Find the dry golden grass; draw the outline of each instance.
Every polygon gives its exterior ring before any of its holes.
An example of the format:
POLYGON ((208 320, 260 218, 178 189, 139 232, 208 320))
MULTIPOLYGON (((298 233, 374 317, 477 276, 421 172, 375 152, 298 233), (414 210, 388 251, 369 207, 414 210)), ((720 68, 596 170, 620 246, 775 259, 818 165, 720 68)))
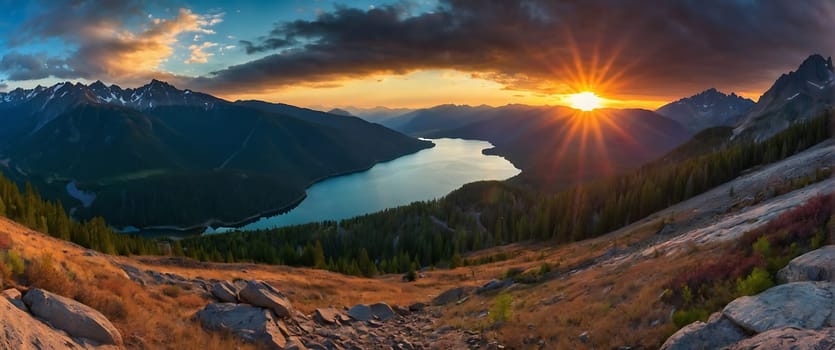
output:
MULTIPOLYGON (((701 260, 710 259, 717 249, 701 248, 679 257, 647 257, 617 265, 593 266, 573 274, 565 273, 575 267, 584 266, 614 248, 623 249, 652 237, 666 218, 655 217, 629 228, 594 239, 562 246, 543 244, 516 244, 471 254, 470 258, 501 253, 508 253, 512 259, 488 264, 424 272, 425 277, 411 283, 402 282, 401 275, 386 275, 370 279, 342 275, 321 270, 264 265, 204 263, 159 257, 115 257, 92 253, 75 245, 42 235, 0 218, 0 234, 9 233, 13 247, 28 259, 36 259, 48 252, 61 273, 70 277, 72 288, 62 291, 103 312, 121 330, 129 348, 182 348, 229 349, 246 347, 225 336, 207 333, 191 320, 192 315, 209 301, 190 291, 161 286, 142 287, 128 279, 116 263, 133 265, 139 268, 173 273, 189 278, 218 279, 259 279, 267 281, 286 294, 296 308, 308 314, 318 307, 333 306, 337 307, 382 301, 394 305, 408 305, 415 302, 427 302, 437 295, 451 288, 463 286, 479 286, 493 279, 502 278, 510 268, 537 272, 543 263, 549 264, 560 277, 537 284, 515 286, 511 289, 512 317, 500 327, 494 327, 490 317, 478 317, 493 306, 495 295, 473 296, 464 304, 441 307, 444 315, 438 324, 483 331, 486 336, 518 349, 530 348, 529 339, 544 340, 548 349, 577 348, 610 348, 624 345, 655 348, 675 330, 669 319, 671 308, 660 300, 664 285, 676 275, 701 260), (590 334, 588 343, 580 343, 578 335, 586 331, 590 334)), ((62 278, 56 277, 55 282, 61 290, 62 278)))

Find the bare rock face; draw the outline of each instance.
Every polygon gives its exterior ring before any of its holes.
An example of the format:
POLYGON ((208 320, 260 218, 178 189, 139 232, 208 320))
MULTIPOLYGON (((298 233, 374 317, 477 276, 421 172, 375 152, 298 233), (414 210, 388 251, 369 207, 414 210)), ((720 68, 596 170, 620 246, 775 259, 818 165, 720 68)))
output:
POLYGON ((793 328, 780 328, 761 333, 751 338, 743 340, 725 349, 728 350, 750 350, 773 349, 810 350, 831 349, 835 348, 835 328, 826 328, 818 330, 813 330, 793 328))
POLYGON ((723 347, 737 342, 746 338, 745 332, 729 320, 717 312, 711 316, 707 323, 699 321, 693 323, 681 329, 674 334, 662 345, 661 350, 667 350, 706 349, 719 349, 723 347))
POLYGON ((108 319, 99 312, 81 303, 37 288, 29 290, 23 298, 24 302, 35 316, 47 322, 56 328, 66 331, 70 336, 90 339, 101 344, 121 345, 123 343, 121 335, 108 319))
POLYGON ((831 245, 809 252, 794 259, 785 267, 777 273, 777 278, 780 283, 785 283, 805 281, 822 281, 835 282, 835 245, 831 245))
POLYGON ((272 349, 283 349, 287 345, 287 341, 281 331, 271 311, 266 309, 243 304, 225 303, 214 303, 197 312, 196 317, 205 329, 216 331, 227 331, 248 342, 263 344, 272 349))
POLYGON ((321 324, 338 324, 340 320, 340 313, 337 309, 333 308, 317 308, 314 312, 313 316, 314 320, 321 324))
POLYGON ((252 280, 254 281, 247 281, 246 285, 239 293, 239 297, 241 301, 249 304, 266 308, 273 310, 278 317, 287 318, 291 317, 293 314, 292 306, 288 299, 277 290, 266 282, 252 280))
POLYGON ((16 289, 12 288, 0 292, 0 296, 6 299, 10 302, 15 306, 24 311, 28 313, 29 311, 25 304, 23 303, 22 298, 21 292, 16 289))
POLYGON ((384 322, 389 320, 395 317, 396 315, 393 309, 387 304, 383 302, 370 305, 371 314, 374 318, 384 322))
POLYGON ((211 294, 221 302, 232 303, 238 303, 238 288, 233 284, 228 281, 221 281, 213 284, 211 291, 211 294))
POLYGON ((754 296, 748 296, 739 298, 728 304, 723 311, 723 315, 744 329, 756 333, 760 333, 773 329, 789 327, 795 327, 805 329, 818 329, 828 325, 835 303, 832 292, 835 288, 833 284, 824 282, 795 282, 774 287, 754 296))
POLYGON ((369 321, 373 319, 371 308, 367 305, 363 304, 359 304, 352 307, 347 311, 348 315, 349 316, 354 319, 362 322, 369 321))
POLYGON ((458 287, 446 291, 434 298, 431 303, 432 305, 437 306, 446 305, 460 300, 467 296, 470 292, 469 288, 462 287, 458 287))
POLYGON ((64 332, 52 328, 11 304, 7 298, 0 298, 0 345, 0 349, 31 350, 54 350, 77 349, 115 350, 121 348, 113 345, 103 345, 99 346, 89 343, 78 343, 64 332))

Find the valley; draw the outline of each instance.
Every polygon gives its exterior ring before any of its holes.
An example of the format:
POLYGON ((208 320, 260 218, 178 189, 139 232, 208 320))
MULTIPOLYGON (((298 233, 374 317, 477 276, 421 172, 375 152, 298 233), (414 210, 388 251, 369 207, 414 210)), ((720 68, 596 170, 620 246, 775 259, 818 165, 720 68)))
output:
POLYGON ((458 0, 176 1, 38 1, 4 3, 0 25, 0 350, 367 350, 602 350, 800 350, 835 349, 835 67, 830 56, 835 50, 835 1, 721 1, 710 6, 694 1, 458 0))

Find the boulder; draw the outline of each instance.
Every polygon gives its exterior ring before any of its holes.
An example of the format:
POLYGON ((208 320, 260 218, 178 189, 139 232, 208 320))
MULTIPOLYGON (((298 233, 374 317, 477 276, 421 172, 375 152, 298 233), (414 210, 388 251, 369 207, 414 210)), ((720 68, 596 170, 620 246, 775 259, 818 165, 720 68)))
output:
POLYGON ((285 347, 284 350, 307 350, 307 349, 302 342, 302 341, 294 337, 291 337, 287 342, 285 347))
POLYGON ((513 280, 508 278, 509 279, 497 280, 492 280, 480 287, 476 290, 476 294, 481 294, 508 287, 513 284, 513 280))
POLYGON ((425 307, 426 306, 425 304, 420 302, 417 302, 410 305, 409 306, 409 310, 413 312, 417 312, 422 311, 425 307))
POLYGON ((0 292, 0 296, 6 299, 21 310, 26 312, 30 312, 29 311, 25 304, 22 300, 22 296, 20 291, 16 289, 12 288, 0 292))
MULTIPOLYGON (((0 298, 0 342, 0 349, 33 350, 51 350, 80 349, 91 348, 85 344, 79 344, 63 332, 55 330, 12 304, 8 298, 0 298)), ((97 349, 102 349, 107 346, 102 346, 97 349)))
POLYGON ((744 331, 719 313, 713 313, 707 323, 699 321, 690 324, 681 329, 674 334, 662 345, 661 350, 667 350, 706 349, 719 349, 723 347, 745 339, 746 335, 744 331))
POLYGON ((240 290, 239 295, 240 300, 249 304, 266 308, 272 309, 278 317, 289 318, 293 313, 292 305, 286 297, 266 282, 253 280, 247 281, 245 286, 240 290))
POLYGON ((396 315, 393 309, 387 304, 380 302, 382 303, 377 303, 370 305, 370 308, 372 316, 373 317, 381 321, 387 321, 395 317, 396 315))
POLYGON ((785 267, 777 272, 777 280, 781 283, 785 283, 805 281, 822 281, 835 282, 835 245, 830 245, 807 253, 794 259, 785 267))
POLYGON ((334 308, 319 308, 314 311, 313 316, 315 321, 321 324, 339 324, 342 319, 340 311, 334 308))
POLYGON ((446 291, 436 297, 431 301, 432 305, 437 306, 446 305, 457 301, 465 297, 469 292, 469 290, 463 287, 458 287, 446 291))
POLYGON ((723 311, 723 315, 744 329, 756 333, 760 333, 773 329, 788 327, 794 327, 806 329, 818 329, 828 324, 833 308, 833 284, 826 282, 796 282, 773 287, 757 295, 738 298, 727 305, 723 311))
POLYGON ((348 316, 358 321, 364 322, 369 321, 373 319, 372 310, 368 305, 363 304, 359 304, 350 308, 347 312, 348 316))
POLYGON ((835 348, 835 328, 826 328, 819 330, 813 330, 793 328, 780 328, 767 331, 759 334, 751 338, 743 340, 733 345, 726 348, 726 350, 752 350, 775 349, 810 350, 829 349, 835 348))
POLYGON ((195 317, 199 320, 203 327, 209 330, 229 332, 247 342, 262 344, 271 349, 284 349, 287 343, 271 311, 265 309, 244 304, 224 303, 213 303, 198 311, 195 317))
POLYGON ((238 288, 233 284, 228 281, 220 281, 219 283, 214 283, 211 289, 211 294, 221 302, 232 303, 238 303, 238 288))
POLYGON ((63 297, 40 289, 35 288, 29 290, 22 299, 33 315, 46 321, 54 327, 66 331, 70 336, 90 339, 101 344, 107 344, 122 345, 122 336, 108 319, 99 312, 90 307, 68 298, 63 297))

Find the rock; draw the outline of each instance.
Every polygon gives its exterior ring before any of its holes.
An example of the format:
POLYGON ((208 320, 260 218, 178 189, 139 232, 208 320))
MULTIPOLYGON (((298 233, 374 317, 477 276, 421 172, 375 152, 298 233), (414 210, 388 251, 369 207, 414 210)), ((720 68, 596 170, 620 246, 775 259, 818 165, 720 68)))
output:
POLYGON ((789 264, 777 273, 777 280, 781 283, 785 283, 805 281, 822 281, 835 282, 835 245, 830 245, 810 252, 793 259, 789 264))
POLYGON ((222 303, 209 304, 194 315, 207 330, 229 332, 245 341, 252 343, 261 343, 272 349, 283 349, 288 344, 279 328, 273 314, 268 310, 244 304, 222 303))
POLYGON ((16 289, 12 288, 4 290, 0 292, 0 296, 1 296, 9 300, 20 300, 22 299, 22 295, 20 291, 16 289))
POLYGON ((468 290, 463 287, 459 287, 448 290, 434 298, 432 301, 432 305, 437 306, 446 305, 455 302, 463 298, 468 294, 468 290))
POLYGON ((35 288, 29 290, 22 299, 33 315, 48 322, 54 327, 66 331, 70 336, 90 339, 101 344, 121 345, 123 343, 121 335, 109 320, 99 312, 90 307, 68 298, 63 297, 40 289, 35 288))
POLYGON ((410 305, 409 306, 409 310, 413 312, 418 312, 423 310, 424 309, 426 305, 423 303, 418 302, 410 305))
POLYGON ((276 315, 283 318, 287 318, 294 314, 291 303, 277 290, 265 282, 252 280, 247 282, 244 288, 240 290, 239 295, 241 301, 257 306, 272 309, 276 315))
POLYGON ((211 289, 211 294, 221 302, 232 303, 238 303, 238 296, 237 287, 233 284, 227 281, 221 281, 217 283, 214 283, 211 289))
POLYGON ((835 348, 835 328, 826 328, 819 330, 812 330, 793 328, 781 328, 767 331, 759 334, 751 338, 743 340, 731 346, 726 348, 726 350, 744 350, 777 349, 810 350, 827 349, 831 349, 835 348))
POLYGON ((387 321, 395 317, 396 315, 392 308, 388 304, 384 303, 377 303, 370 305, 370 308, 372 316, 373 317, 381 321, 387 321))
POLYGON ((367 305, 362 304, 358 304, 349 309, 347 313, 352 318, 358 321, 364 322, 372 320, 373 316, 372 315, 371 308, 367 305))
POLYGON ((660 349, 666 350, 707 349, 718 349, 746 338, 746 335, 744 331, 719 313, 713 313, 707 323, 699 321, 690 324, 681 329, 667 339, 660 349))
POLYGON ((402 316, 406 316, 410 314, 412 314, 411 313, 410 309, 397 305, 396 304, 393 308, 393 309, 398 315, 402 316))
POLYGON ((283 350, 307 350, 307 349, 302 342, 298 339, 294 337, 291 337, 291 338, 287 340, 286 345, 283 350))
MULTIPOLYGON (((79 349, 90 348, 83 344, 79 344, 64 333, 54 329, 13 305, 8 298, 0 298, 0 342, 0 349, 33 350, 52 350, 79 349)), ((100 350, 105 347, 99 347, 100 350)))
POLYGON ((318 323, 323 324, 339 324, 342 318, 340 317, 341 313, 337 309, 333 308, 319 308, 314 311, 313 317, 318 323))
POLYGON ((505 288, 513 284, 513 280, 508 278, 509 279, 497 280, 492 280, 476 290, 476 294, 481 294, 500 289, 505 288))
POLYGON ((587 331, 585 331, 578 336, 578 338, 581 342, 585 344, 589 342, 589 332, 587 331))
POLYGON ((19 309, 28 313, 29 311, 25 304, 22 300, 21 292, 16 289, 12 288, 0 292, 0 296, 6 299, 19 309))
POLYGON ((795 282, 771 288, 757 295, 738 298, 727 305, 723 311, 723 315, 741 327, 751 332, 760 333, 776 328, 795 327, 806 329, 817 329, 823 327, 827 323, 833 308, 833 284, 825 282, 795 282))

